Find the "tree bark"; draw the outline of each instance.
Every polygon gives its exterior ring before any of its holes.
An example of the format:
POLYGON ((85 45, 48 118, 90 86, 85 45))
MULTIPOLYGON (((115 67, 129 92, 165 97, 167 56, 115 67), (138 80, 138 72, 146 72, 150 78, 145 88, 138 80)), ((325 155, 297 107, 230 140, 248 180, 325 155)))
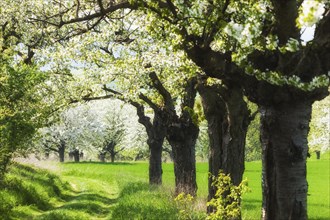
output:
POLYGON ((263 106, 260 108, 261 118, 261 140, 263 148, 263 157, 262 184, 263 186, 262 219, 298 219, 300 220, 307 219, 307 194, 308 186, 306 178, 306 160, 308 152, 307 137, 309 129, 309 123, 311 116, 311 102, 307 101, 298 101, 290 103, 280 104, 272 106, 263 106))
POLYGON ((58 151, 59 157, 60 162, 64 162, 65 156, 65 144, 61 143, 62 144, 58 147, 58 151))
POLYGON ((73 151, 74 162, 79 162, 80 160, 79 150, 76 149, 74 150, 73 151))
POLYGON ((150 148, 149 168, 149 183, 153 185, 161 185, 162 183, 162 147, 164 139, 164 138, 160 140, 149 141, 148 139, 149 150, 150 148))
POLYGON ((316 159, 318 159, 319 161, 320 157, 320 151, 318 150, 314 152, 316 153, 316 159))
MULTIPOLYGON (((222 98, 219 93, 219 91, 216 86, 208 86, 202 82, 198 87, 198 91, 201 96, 204 113, 208 124, 209 148, 209 173, 213 176, 217 176, 220 169, 223 169, 222 153, 223 149, 222 149, 224 129, 227 125, 227 113, 226 106, 222 98)), ((212 177, 210 176, 208 180, 208 200, 212 199, 215 195, 216 189, 212 184, 212 177)), ((207 209, 211 212, 212 210, 207 209)))
POLYGON ((106 154, 105 152, 100 152, 99 154, 99 158, 101 162, 105 162, 105 158, 106 154))
POLYGON ((195 196, 197 191, 196 174, 195 147, 195 146, 199 131, 198 127, 192 122, 185 123, 184 121, 179 121, 181 122, 174 123, 168 128, 168 132, 167 139, 172 147, 174 163, 175 183, 175 190, 176 194, 183 192, 195 196))
MULTIPOLYGON (((205 116, 208 122, 208 131, 210 143, 209 158, 209 172, 214 176, 218 175, 219 170, 221 170, 225 173, 230 175, 234 184, 238 185, 241 183, 244 170, 244 155, 245 141, 248 125, 250 121, 249 117, 250 113, 244 100, 242 90, 238 87, 227 88, 230 86, 223 87, 215 86, 207 86, 204 84, 199 85, 199 92, 202 98, 202 102, 205 116)), ((214 198, 217 189, 212 184, 212 179, 210 176, 208 184, 209 191, 208 200, 214 198)))
POLYGON ((111 163, 114 163, 115 159, 115 157, 116 153, 114 151, 110 151, 110 155, 111 163))
POLYGON ((228 127, 224 130, 223 141, 223 153, 222 157, 223 163, 223 169, 225 173, 230 174, 233 184, 238 185, 241 183, 244 171, 245 145, 246 136, 248 128, 250 121, 250 112, 248 108, 246 103, 243 98, 243 92, 241 88, 237 86, 228 87, 228 93, 226 93, 224 97, 227 108, 228 116, 228 127))
POLYGON ((153 120, 152 127, 149 127, 148 137, 148 141, 147 142, 150 150, 149 167, 149 183, 155 185, 161 185, 162 183, 162 149, 164 141, 166 134, 166 126, 165 124, 163 112, 159 111, 155 111, 154 114, 154 118, 153 120))
POLYGON ((147 134, 148 138, 147 143, 149 147, 150 152, 149 161, 149 184, 154 185, 162 185, 162 148, 163 144, 166 134, 167 130, 166 125, 164 119, 164 112, 159 109, 154 109, 154 117, 151 124, 150 118, 145 115, 144 110, 144 106, 136 104, 137 112, 139 118, 139 122, 145 127, 147 134))

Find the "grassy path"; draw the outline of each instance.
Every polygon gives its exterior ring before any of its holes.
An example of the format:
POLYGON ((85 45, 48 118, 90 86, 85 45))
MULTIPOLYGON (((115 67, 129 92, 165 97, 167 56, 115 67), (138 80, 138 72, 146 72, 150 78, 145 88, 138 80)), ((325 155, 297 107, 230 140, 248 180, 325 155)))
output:
MULTIPOLYGON (((65 175, 62 179, 70 183, 73 188, 75 192, 68 196, 66 201, 62 204, 56 208, 56 212, 65 213, 67 212, 84 213, 80 216, 85 216, 89 219, 107 219, 107 216, 110 214, 111 208, 117 201, 118 193, 118 189, 117 185, 111 184, 104 181, 95 180, 90 178, 75 177, 69 176, 65 177, 65 175), (108 190, 111 189, 111 192, 108 190)), ((51 214, 53 211, 50 211, 51 214)))
POLYGON ((56 173, 60 175, 62 180, 69 183, 73 190, 65 196, 65 200, 57 203, 55 208, 38 216, 36 219, 92 219, 98 220, 109 219, 112 208, 117 202, 119 192, 118 185, 116 181, 103 180, 92 175, 96 173, 88 169, 83 174, 79 168, 79 170, 70 168, 66 169, 64 165, 58 165, 63 167, 56 173))

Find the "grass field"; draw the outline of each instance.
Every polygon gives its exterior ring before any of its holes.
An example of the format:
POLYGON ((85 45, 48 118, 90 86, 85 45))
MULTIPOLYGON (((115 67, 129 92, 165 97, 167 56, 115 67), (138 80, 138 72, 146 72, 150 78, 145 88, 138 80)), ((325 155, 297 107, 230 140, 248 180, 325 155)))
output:
MULTIPOLYGON (((150 189, 148 185, 148 163, 117 163, 113 164, 96 162, 68 163, 61 164, 48 162, 43 162, 36 164, 52 171, 41 170, 30 166, 17 164, 13 165, 5 183, 5 188, 0 190, 0 219, 45 219, 50 220, 65 219, 177 219, 179 210, 172 198, 174 187, 173 164, 169 163, 163 165, 163 187, 159 189, 150 189)), ((308 179, 309 185, 308 208, 309 219, 330 219, 329 198, 330 161, 328 155, 320 160, 308 159, 308 179)), ((248 162, 246 166, 245 178, 247 178, 251 192, 244 195, 242 215, 244 219, 260 219, 261 213, 260 209, 261 203, 261 162, 248 162)), ((205 200, 207 194, 207 163, 198 163, 197 168, 198 197, 191 217, 198 218, 204 218, 205 200)))

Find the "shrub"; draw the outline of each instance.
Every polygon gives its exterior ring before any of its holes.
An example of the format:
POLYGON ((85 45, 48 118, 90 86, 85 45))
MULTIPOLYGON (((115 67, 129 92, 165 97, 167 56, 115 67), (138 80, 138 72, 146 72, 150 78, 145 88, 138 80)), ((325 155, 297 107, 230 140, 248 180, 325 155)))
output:
POLYGON ((179 219, 193 219, 192 216, 193 211, 193 207, 194 197, 189 194, 184 194, 186 193, 182 192, 175 198, 176 204, 179 210, 179 219))
POLYGON ((180 220, 188 220, 201 219, 205 219, 206 215, 205 210, 201 211, 196 210, 196 199, 192 196, 190 194, 180 193, 174 200, 176 203, 177 208, 179 209, 178 218, 180 220))
POLYGON ((247 185, 247 180, 243 180, 237 187, 232 182, 229 174, 227 175, 220 171, 217 177, 213 177, 213 181, 212 185, 217 189, 214 199, 213 197, 207 204, 207 206, 212 208, 213 212, 209 213, 207 220, 221 219, 239 219, 241 215, 241 206, 240 206, 242 194, 248 190, 247 185))

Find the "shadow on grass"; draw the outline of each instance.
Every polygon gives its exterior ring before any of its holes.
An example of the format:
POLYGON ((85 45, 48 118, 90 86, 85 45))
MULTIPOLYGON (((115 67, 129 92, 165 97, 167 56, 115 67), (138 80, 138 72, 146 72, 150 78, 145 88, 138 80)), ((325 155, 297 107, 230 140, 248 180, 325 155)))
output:
POLYGON ((312 217, 308 217, 309 220, 329 220, 330 216, 328 217, 313 217, 315 218, 312 217))
POLYGON ((113 162, 115 163, 108 162, 92 161, 82 161, 78 163, 77 162, 69 161, 71 162, 66 162, 63 164, 92 164, 96 165, 94 164, 107 165, 134 165, 133 163, 125 162, 113 162))
POLYGON ((45 170, 18 164, 12 166, 11 172, 6 181, 6 190, 7 194, 2 194, 0 189, 0 197, 8 202, 0 202, 0 219, 49 219, 53 220, 60 219, 66 220, 75 219, 91 219, 91 217, 106 217, 111 211, 110 206, 117 202, 117 199, 112 199, 101 193, 89 191, 75 191, 67 182, 63 182, 59 177, 45 170), (9 207, 5 210, 1 207, 5 205, 9 207), (7 210, 8 214, 4 215, 4 211, 7 210), (6 198, 2 197, 8 195, 6 198))
POLYGON ((67 195, 65 199, 65 203, 61 206, 55 208, 44 213, 35 219, 61 219, 65 220, 76 219, 87 219, 98 217, 106 217, 111 211, 110 206, 116 203, 118 199, 111 199, 107 197, 98 194, 92 193, 79 193, 75 195, 67 195))
POLYGON ((57 210, 65 211, 66 210, 71 210, 82 211, 86 213, 90 214, 94 216, 97 215, 97 216, 102 215, 106 215, 109 213, 109 209, 108 205, 110 204, 106 204, 100 203, 96 201, 76 201, 74 202, 66 203, 66 204, 56 209, 57 210))
POLYGON ((17 163, 15 163, 15 166, 11 168, 12 172, 17 173, 20 177, 24 177, 28 180, 39 183, 44 186, 48 185, 54 187, 55 192, 58 196, 60 195, 59 188, 60 187, 64 190, 71 190, 70 186, 67 182, 63 182, 59 177, 53 174, 46 170, 29 166, 17 163))
POLYGON ((256 210, 260 208, 261 210, 261 200, 254 199, 251 199, 247 200, 243 200, 242 205, 243 209, 246 210, 256 210))
MULTIPOLYGON (((3 202, 4 204, 8 203, 15 203, 14 207, 21 206, 34 206, 41 210, 48 210, 54 207, 52 205, 49 199, 54 198, 57 200, 62 200, 67 192, 71 192, 72 190, 68 183, 64 182, 57 176, 52 174, 45 170, 24 165, 15 163, 10 167, 10 172, 7 176, 5 182, 5 188, 13 198, 3 202)), ((0 211, 3 210, 0 206, 0 211)))
POLYGON ((107 197, 99 195, 100 194, 90 193, 80 193, 82 194, 74 195, 67 195, 66 197, 66 201, 96 201, 105 204, 111 204, 115 203, 117 199, 111 199, 107 197))
POLYGON ((122 197, 126 195, 131 195, 137 193, 141 191, 147 191, 151 190, 156 189, 156 185, 155 187, 150 186, 148 183, 142 182, 132 182, 128 183, 123 186, 121 191, 119 197, 122 197))

